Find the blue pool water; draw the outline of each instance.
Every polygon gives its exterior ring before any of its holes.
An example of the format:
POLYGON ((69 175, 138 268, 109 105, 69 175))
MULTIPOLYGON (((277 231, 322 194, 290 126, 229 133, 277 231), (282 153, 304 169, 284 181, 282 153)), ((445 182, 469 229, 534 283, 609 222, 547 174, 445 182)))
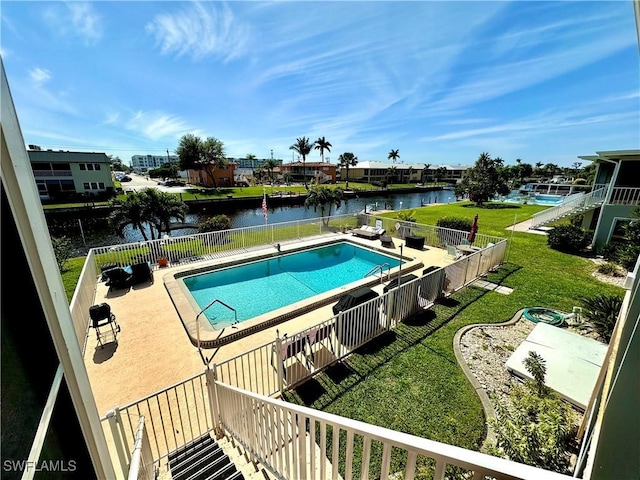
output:
MULTIPOLYGON (((204 309, 215 298, 236 309, 238 322, 243 321, 361 279, 375 266, 387 263, 391 269, 401 264, 402 260, 347 243, 339 243, 295 253, 284 255, 266 260, 236 266, 183 278, 184 283, 200 308, 204 309)), ((232 324, 235 320, 234 312, 217 303, 206 310, 205 314, 215 329, 222 329, 232 324)))
POLYGON ((509 203, 526 203, 534 205, 547 205, 551 206, 560 204, 565 197, 559 195, 537 194, 534 195, 524 194, 515 191, 504 197, 499 197, 495 200, 500 200, 509 203))

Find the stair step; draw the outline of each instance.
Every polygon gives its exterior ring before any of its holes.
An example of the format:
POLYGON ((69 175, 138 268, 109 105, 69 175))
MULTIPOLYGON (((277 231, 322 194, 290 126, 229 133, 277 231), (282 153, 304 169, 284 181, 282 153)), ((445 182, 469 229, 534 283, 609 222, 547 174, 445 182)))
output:
POLYGON ((186 453, 192 452, 210 444, 215 443, 213 439, 208 433, 189 442, 169 453, 168 457, 169 463, 176 458, 181 456, 186 453))
MULTIPOLYGON (((225 455, 209 463, 194 464, 193 467, 186 471, 191 474, 188 476, 181 476, 180 479, 189 480, 203 480, 211 478, 216 478, 219 472, 227 470, 230 464, 235 470, 235 466, 230 461, 229 457, 225 455)), ((178 480, 177 477, 174 476, 174 480, 178 480)))
POLYGON ((221 469, 215 472, 214 474, 207 477, 203 477, 203 480, 229 480, 233 478, 235 480, 240 478, 245 479, 231 462, 229 464, 225 466, 221 469), (236 474, 240 474, 240 476, 236 476, 236 474))
POLYGON ((178 461, 171 462, 169 465, 174 479, 183 478, 190 475, 192 471, 200 466, 213 462, 225 455, 220 446, 214 443, 215 444, 207 445, 204 449, 194 451, 191 455, 181 456, 178 461))

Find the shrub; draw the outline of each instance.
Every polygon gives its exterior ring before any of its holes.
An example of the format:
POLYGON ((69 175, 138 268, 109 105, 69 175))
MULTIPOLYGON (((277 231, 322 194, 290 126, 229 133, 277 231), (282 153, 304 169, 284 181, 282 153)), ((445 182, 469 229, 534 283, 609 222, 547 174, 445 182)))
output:
POLYGON ((608 343, 611 338, 623 300, 621 296, 600 294, 593 297, 582 299, 583 313, 585 321, 581 328, 586 331, 595 333, 599 338, 608 343))
POLYGON ((586 179, 582 178, 577 178, 573 181, 573 185, 586 185, 587 183, 586 179))
POLYGON ((466 231, 471 231, 472 221, 471 219, 455 217, 443 217, 437 220, 436 225, 439 227, 452 229, 466 231))
MULTIPOLYGON (((457 230, 467 231, 467 232, 471 230, 472 220, 464 218, 454 217, 442 217, 437 221, 436 226, 443 228, 457 230)), ((439 230, 438 234, 441 245, 454 245, 460 242, 459 234, 445 230, 439 230)))
POLYGON ((574 440, 577 429, 574 421, 574 415, 570 406, 544 385, 546 370, 543 359, 535 352, 529 352, 529 357, 524 361, 525 367, 535 380, 527 380, 524 385, 514 386, 510 394, 512 407, 497 404, 496 409, 496 417, 489 420, 496 432, 496 444, 489 447, 489 453, 496 455, 503 455, 514 461, 562 473, 568 473, 570 464, 570 454, 575 448, 574 440))
POLYGON ((231 221, 229 217, 222 214, 211 217, 204 221, 199 223, 198 228, 198 233, 204 233, 223 230, 227 230, 231 228, 231 221))
POLYGON ((600 265, 597 269, 598 272, 605 275, 609 275, 617 277, 621 277, 622 275, 617 264, 613 262, 608 262, 600 265))
POLYGON ((583 251, 588 244, 590 239, 588 232, 580 227, 573 225, 561 225, 552 229, 549 233, 547 239, 548 245, 553 249, 569 253, 577 253, 583 251))
POLYGON ((396 217, 397 219, 410 222, 416 222, 415 210, 402 210, 397 212, 396 217))

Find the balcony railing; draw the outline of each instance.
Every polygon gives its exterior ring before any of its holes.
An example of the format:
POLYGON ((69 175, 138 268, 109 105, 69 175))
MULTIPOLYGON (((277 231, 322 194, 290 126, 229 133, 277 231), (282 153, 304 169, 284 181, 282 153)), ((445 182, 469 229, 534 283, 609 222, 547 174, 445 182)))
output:
POLYGON ((279 478, 301 480, 371 478, 387 479, 392 478, 414 479, 417 471, 429 471, 434 480, 443 480, 453 474, 456 478, 483 479, 487 477, 495 479, 567 480, 571 477, 477 452, 300 406, 246 391, 215 381, 213 390, 217 400, 218 416, 222 426, 251 456, 279 478), (374 451, 381 452, 379 461, 373 459, 374 451))
POLYGON ((640 205, 640 188, 634 187, 614 187, 608 204, 619 205, 640 205))
MULTIPOLYGON (((125 473, 134 462, 128 455, 126 446, 133 444, 136 433, 136 421, 141 415, 147 419, 150 448, 157 466, 174 449, 206 433, 220 431, 221 427, 234 428, 235 409, 221 415, 220 397, 212 390, 215 383, 231 388, 238 387, 251 390, 251 394, 277 395, 309 378, 335 362, 346 357, 361 346, 394 327, 420 310, 431 307, 439 297, 458 290, 502 263, 506 248, 506 240, 502 240, 446 266, 390 290, 383 295, 292 335, 280 338, 216 365, 205 372, 135 402, 111 411, 103 420, 108 421, 122 467, 125 473)), ((235 429, 228 431, 261 461, 269 461, 262 456, 265 438, 254 438, 252 443, 235 429)), ((473 465, 464 455, 452 462, 448 460, 443 464, 473 465)), ((298 479, 299 472, 285 469, 285 478, 298 479)), ((440 242, 443 234, 456 236, 465 232, 447 231, 435 236, 440 242)), ((375 439, 384 439, 390 431, 382 430, 376 434, 375 439)), ((526 476, 499 475, 494 478, 531 478, 526 476)), ((337 432, 341 421, 349 423, 347 419, 333 420, 337 432)), ((458 453, 466 452, 474 455, 478 453, 459 449, 458 453)), ((266 465, 277 472, 277 465, 266 465)), ((413 228, 427 227, 413 224, 413 228)), ((303 448, 299 443, 292 448, 303 448)), ((252 409, 252 405, 246 404, 245 408, 252 409)), ((254 415, 248 411, 241 415, 254 415)), ((481 471, 492 472, 484 467, 481 471)))

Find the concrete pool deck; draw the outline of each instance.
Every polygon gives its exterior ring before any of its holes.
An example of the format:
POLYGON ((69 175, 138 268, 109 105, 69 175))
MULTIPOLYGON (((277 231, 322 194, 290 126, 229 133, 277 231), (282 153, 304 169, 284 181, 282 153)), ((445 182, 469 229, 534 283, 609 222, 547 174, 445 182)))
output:
MULTIPOLYGON (((163 278, 185 268, 181 265, 154 270, 154 283, 144 283, 127 290, 117 290, 110 293, 102 281, 97 284, 94 304, 108 302, 121 328, 117 343, 108 343, 102 349, 98 346, 94 329, 89 330, 85 355, 85 363, 99 414, 103 416, 112 408, 124 405, 203 372, 204 366, 197 349, 191 342, 166 289, 163 278)), ((265 329, 215 349, 209 349, 204 352, 207 357, 213 356, 213 362, 220 362, 274 340, 277 329, 281 335, 292 334, 314 324, 332 317, 331 303, 282 323, 265 329)), ((403 256, 412 258, 428 266, 445 266, 455 261, 443 250, 431 247, 421 250, 403 247, 403 256)), ((367 246, 380 247, 380 240, 360 239, 349 234, 334 233, 311 239, 283 244, 283 248, 315 245, 319 239, 344 239, 367 246)), ((234 256, 247 260, 275 250, 271 245, 263 249, 241 253, 234 256)), ((394 237, 394 248, 386 250, 399 254, 404 242, 394 237)), ((205 263, 195 262, 188 268, 197 269, 205 263)), ((385 284, 380 284, 373 289, 381 293, 385 284)), ((227 263, 231 257, 225 257, 217 261, 227 263)))

